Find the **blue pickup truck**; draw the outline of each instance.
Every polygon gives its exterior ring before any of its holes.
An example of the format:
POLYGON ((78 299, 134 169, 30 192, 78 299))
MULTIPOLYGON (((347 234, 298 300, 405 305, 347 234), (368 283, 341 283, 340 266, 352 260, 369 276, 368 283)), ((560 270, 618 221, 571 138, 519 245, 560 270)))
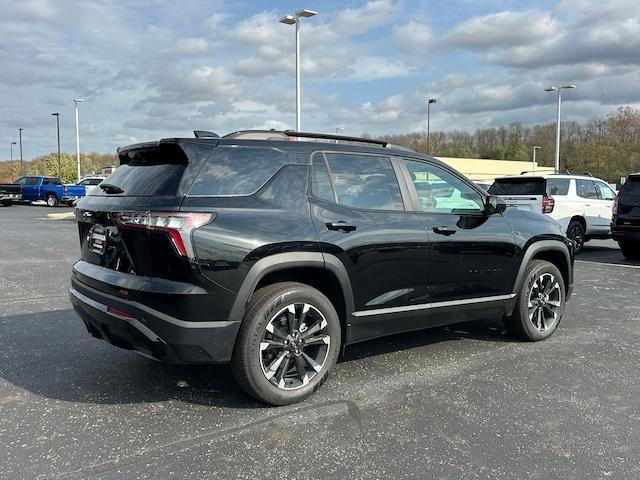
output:
POLYGON ((63 185, 59 177, 45 176, 25 176, 18 179, 15 183, 21 185, 22 191, 22 200, 30 202, 44 200, 51 207, 57 207, 60 203, 70 205, 76 200, 85 196, 85 187, 82 185, 63 185))

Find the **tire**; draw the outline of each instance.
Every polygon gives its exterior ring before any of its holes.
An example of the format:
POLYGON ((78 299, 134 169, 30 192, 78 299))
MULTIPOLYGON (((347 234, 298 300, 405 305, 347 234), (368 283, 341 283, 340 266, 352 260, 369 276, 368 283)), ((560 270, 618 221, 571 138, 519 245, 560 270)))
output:
POLYGON ((640 260, 640 242, 634 241, 619 241, 618 243, 624 257, 629 260, 640 260))
POLYGON ((517 295, 516 305, 511 315, 505 318, 505 327, 512 336, 527 341, 538 341, 546 339, 553 334, 561 320, 564 312, 566 297, 564 282, 561 274, 557 267, 551 263, 543 260, 533 260, 527 266, 521 288, 517 295), (542 305, 542 322, 539 312, 542 305))
POLYGON ((585 241, 585 229, 581 221, 577 220, 572 220, 569 224, 567 230, 567 237, 573 241, 575 246, 575 252, 577 255, 584 245, 585 241))
POLYGON ((57 197, 56 198, 55 194, 49 194, 46 196, 46 200, 47 206, 52 207, 57 207, 59 203, 57 197))
POLYGON ((231 366, 235 379, 245 392, 262 402, 273 405, 285 405, 299 402, 309 397, 323 384, 338 358, 341 344, 341 327, 335 308, 326 296, 316 289, 300 283, 287 282, 270 285, 255 292, 249 302, 236 341, 231 366), (305 320, 300 324, 302 313, 306 308, 305 320), (295 314, 289 314, 292 304, 295 314), (295 323, 291 329, 291 316, 295 323), (305 343, 314 338, 313 344, 305 343))

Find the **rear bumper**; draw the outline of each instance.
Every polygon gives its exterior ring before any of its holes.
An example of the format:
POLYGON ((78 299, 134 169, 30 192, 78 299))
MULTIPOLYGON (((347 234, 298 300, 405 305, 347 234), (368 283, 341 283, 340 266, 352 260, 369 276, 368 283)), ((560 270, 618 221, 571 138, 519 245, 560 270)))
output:
POLYGON ((223 363, 230 362, 237 332, 240 325, 240 321, 222 321, 190 322, 177 319, 138 303, 122 299, 99 291, 73 279, 70 297, 74 309, 83 321, 89 333, 93 336, 123 349, 134 350, 144 355, 167 363, 182 364, 223 363))
POLYGON ((612 234, 612 238, 617 241, 633 241, 640 242, 640 227, 630 227, 624 228, 618 227, 613 223, 611 227, 612 234))

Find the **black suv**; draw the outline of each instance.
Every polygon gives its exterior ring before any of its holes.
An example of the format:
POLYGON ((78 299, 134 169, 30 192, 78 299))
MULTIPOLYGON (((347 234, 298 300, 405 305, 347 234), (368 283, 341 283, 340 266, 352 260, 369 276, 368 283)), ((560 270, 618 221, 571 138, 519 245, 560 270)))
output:
POLYGON ((613 237, 619 244, 623 254, 627 259, 640 260, 640 173, 630 175, 619 191, 619 195, 614 203, 611 229, 613 237))
POLYGON ((243 131, 222 137, 197 131, 195 139, 167 139, 118 149, 121 166, 76 207, 82 258, 73 266, 71 300, 92 336, 160 360, 175 363, 230 362, 236 379, 245 391, 264 402, 279 405, 297 402, 309 396, 324 382, 344 346, 385 335, 486 318, 504 318, 507 329, 519 338, 535 341, 549 337, 557 327, 573 284, 573 245, 556 222, 538 213, 508 209, 499 197, 489 195, 459 173, 435 159, 376 140, 295 132, 243 131))

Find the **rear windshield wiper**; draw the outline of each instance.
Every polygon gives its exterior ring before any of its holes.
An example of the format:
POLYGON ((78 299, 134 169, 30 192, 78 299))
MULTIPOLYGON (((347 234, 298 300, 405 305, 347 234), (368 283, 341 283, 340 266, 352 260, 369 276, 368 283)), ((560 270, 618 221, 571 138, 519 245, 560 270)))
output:
POLYGON ((110 194, 117 194, 125 192, 119 187, 115 185, 102 183, 99 186, 105 193, 110 194))

